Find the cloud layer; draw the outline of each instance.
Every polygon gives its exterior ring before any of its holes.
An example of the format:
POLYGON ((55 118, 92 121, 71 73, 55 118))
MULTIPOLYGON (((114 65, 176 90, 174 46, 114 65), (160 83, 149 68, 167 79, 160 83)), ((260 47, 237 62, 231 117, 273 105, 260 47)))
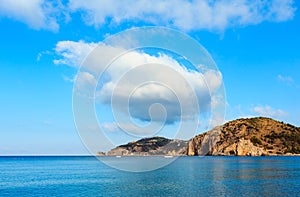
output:
POLYGON ((188 31, 191 30, 204 29, 215 30, 223 30, 229 27, 236 26, 242 26, 260 23, 266 21, 279 22, 288 20, 293 18, 295 10, 292 0, 280 0, 266 1, 256 0, 252 1, 242 0, 230 0, 210 1, 194 0, 192 1, 178 0, 171 1, 161 0, 150 1, 146 0, 134 1, 136 0, 126 1, 119 1, 115 0, 111 1, 88 1, 70 0, 69 5, 70 9, 74 12, 79 11, 83 11, 83 18, 86 23, 98 27, 107 23, 118 24, 128 21, 142 21, 151 24, 169 26, 188 31))
MULTIPOLYGON (((165 54, 152 55, 139 51, 131 51, 121 56, 110 65, 103 76, 99 81, 97 93, 97 97, 102 104, 110 105, 118 112, 125 114, 129 111, 132 117, 142 121, 152 121, 171 123, 181 120, 189 120, 194 118, 199 115, 198 106, 200 107, 200 112, 207 112, 218 99, 213 97, 212 93, 218 89, 222 83, 222 76, 220 72, 208 69, 202 73, 187 69, 181 65, 172 57, 165 54)), ((54 61, 57 64, 66 64, 73 67, 78 67, 84 58, 84 54, 88 54, 94 47, 96 43, 90 43, 66 41, 62 41, 57 44, 56 51, 60 58, 54 61)), ((84 90, 88 89, 88 86, 97 83, 98 79, 94 79, 99 68, 90 67, 88 70, 80 72, 77 77, 77 85, 84 90)), ((110 46, 100 45, 99 55, 95 55, 95 62, 101 62, 101 51, 108 51, 113 49, 110 46)))
POLYGON ((24 23, 34 29, 46 29, 54 31, 58 30, 60 21, 70 21, 70 16, 75 13, 80 13, 84 22, 88 25, 92 25, 96 27, 101 27, 105 25, 118 25, 130 21, 133 26, 143 22, 152 25, 159 25, 173 27, 186 31, 204 29, 222 31, 231 27, 252 25, 261 23, 265 21, 278 22, 286 21, 292 19, 295 13, 294 0, 262 0, 227 0, 213 1, 191 0, 193 1, 177 0, 170 1, 164 0, 152 0, 154 1, 142 0, 137 1, 133 0, 124 1, 114 0, 88 1, 70 0, 64 4, 59 1, 34 0, 29 1, 23 0, 18 1, 0 0, 0 17, 7 17, 24 23))
POLYGON ((17 21, 20 21, 26 24, 30 27, 37 30, 41 29, 45 29, 54 31, 58 31, 59 27, 58 18, 64 10, 63 5, 58 1, 33 0, 27 1, 29 0, 20 0, 16 1, 6 0, 0 0, 0 17, 5 17, 13 19, 17 21))

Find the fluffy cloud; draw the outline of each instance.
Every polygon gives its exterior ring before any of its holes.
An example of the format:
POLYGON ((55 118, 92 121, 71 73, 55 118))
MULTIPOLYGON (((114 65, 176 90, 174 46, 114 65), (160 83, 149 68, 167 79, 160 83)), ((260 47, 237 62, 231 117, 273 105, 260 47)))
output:
POLYGON ((7 17, 24 23, 34 29, 46 29, 54 31, 58 31, 60 21, 70 21, 70 13, 80 13, 86 24, 98 27, 110 24, 119 24, 130 21, 134 23, 144 22, 148 24, 174 27, 185 31, 202 29, 217 30, 223 30, 229 27, 240 26, 244 26, 254 24, 258 24, 265 21, 278 22, 289 20, 293 18, 296 9, 295 9, 293 0, 252 0, 228 0, 212 1, 194 0, 190 1, 180 0, 175 0, 171 1, 165 0, 155 0, 151 1, 145 0, 129 0, 125 1, 115 0, 88 1, 78 0, 71 0, 67 3, 62 3, 61 0, 48 1, 44 0, 20 0, 16 1, 8 0, 0 0, 0 17, 7 17))
POLYGON ((97 43, 86 43, 82 41, 77 42, 71 41, 61 41, 56 44, 55 50, 56 54, 60 55, 59 59, 54 60, 54 64, 63 64, 68 65, 74 67, 79 67, 82 62, 87 55, 97 46, 97 43))
POLYGON ((266 117, 278 118, 282 118, 288 115, 286 112, 280 109, 274 109, 271 107, 267 105, 265 106, 257 106, 253 108, 253 112, 257 114, 258 115, 266 117))
POLYGON ((47 30, 58 31, 59 27, 56 17, 60 15, 59 13, 64 12, 62 4, 58 1, 33 0, 20 0, 16 1, 8 0, 0 0, 0 17, 4 17, 11 18, 15 20, 23 22, 29 26, 34 29, 49 29, 47 30))
POLYGON ((132 116, 141 120, 150 121, 151 119, 155 121, 162 121, 166 118, 166 122, 171 123, 180 119, 180 118, 187 119, 193 118, 197 112, 195 106, 197 103, 193 102, 193 92, 198 98, 198 104, 203 111, 208 110, 211 104, 211 97, 209 89, 213 91, 220 86, 222 80, 221 73, 214 71, 208 71, 204 74, 193 71, 189 71, 183 67, 176 61, 167 55, 151 56, 147 54, 138 52, 131 52, 125 56, 119 58, 107 71, 110 81, 104 84, 99 91, 98 95, 103 103, 110 104, 112 95, 116 108, 123 112, 126 112, 129 104, 129 109, 132 116), (154 103, 162 104, 164 110, 158 106, 153 106, 154 103), (149 113, 151 106, 155 107, 149 113), (190 85, 192 88, 188 88, 190 85))
POLYGON ((165 0, 157 0, 153 1, 143 0, 137 1, 133 0, 125 1, 112 0, 94 1, 90 1, 70 0, 69 5, 69 9, 73 12, 82 11, 84 20, 87 24, 96 26, 97 27, 107 24, 107 22, 114 24, 119 24, 130 20, 137 22, 142 21, 150 24, 159 25, 164 25, 178 28, 182 30, 193 30, 198 29, 223 30, 232 26, 243 26, 251 24, 257 24, 266 21, 279 22, 288 20, 293 18, 295 10, 293 3, 293 0, 278 0, 266 1, 256 0, 252 1, 246 0, 230 0, 210 1, 194 0, 190 1, 180 0, 169 1, 165 0))
MULTIPOLYGON (((186 120, 191 120, 199 115, 197 106, 201 107, 199 112, 208 113, 212 106, 217 104, 218 98, 214 98, 214 92, 222 85, 222 76, 220 72, 209 69, 202 73, 187 69, 181 65, 172 57, 165 54, 150 55, 144 52, 138 51, 129 51, 112 62, 99 80, 96 97, 101 104, 111 105, 113 109, 124 114, 129 112, 132 117, 144 121, 151 121, 172 123, 181 119, 186 120)), ((83 60, 84 54, 88 54, 95 44, 93 43, 62 41, 57 44, 56 53, 61 57, 55 60, 55 63, 61 63, 77 67, 83 60)), ((93 84, 97 81, 96 78, 99 68, 92 67, 88 68, 78 74, 77 79, 77 87, 84 90, 88 89, 89 84, 93 84)), ((94 56, 94 62, 101 62, 104 57, 100 55, 102 51, 119 50, 105 45, 101 45, 96 49, 101 48, 94 56)))

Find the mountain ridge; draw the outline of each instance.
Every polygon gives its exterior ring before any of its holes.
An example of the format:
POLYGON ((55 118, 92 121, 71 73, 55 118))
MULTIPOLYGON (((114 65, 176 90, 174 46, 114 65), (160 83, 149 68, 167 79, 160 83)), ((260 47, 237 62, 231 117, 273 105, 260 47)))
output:
POLYGON ((159 137, 144 138, 134 142, 130 142, 112 149, 105 154, 100 152, 98 156, 149 156, 153 155, 192 156, 203 156, 207 155, 212 156, 222 155, 227 156, 256 156, 279 155, 300 155, 300 128, 293 125, 275 120, 270 118, 262 117, 256 117, 252 118, 243 118, 230 121, 222 125, 200 134, 187 141, 182 140, 170 139, 159 137))

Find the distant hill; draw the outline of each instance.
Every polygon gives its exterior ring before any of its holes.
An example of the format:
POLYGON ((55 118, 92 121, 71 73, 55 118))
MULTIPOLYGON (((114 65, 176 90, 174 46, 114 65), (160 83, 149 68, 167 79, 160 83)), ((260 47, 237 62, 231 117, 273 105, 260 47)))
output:
POLYGON ((300 128, 268 118, 260 117, 252 118, 239 119, 228 122, 211 130, 196 136, 189 141, 177 140, 173 140, 161 137, 144 138, 135 142, 131 142, 127 144, 119 146, 109 151, 106 155, 112 156, 119 155, 136 156, 159 155, 171 155, 175 156, 187 155, 191 156, 204 155, 222 155, 245 156, 281 155, 291 155, 300 154, 300 128))
POLYGON ((161 137, 154 137, 150 138, 144 138, 135 142, 131 142, 127 144, 119 146, 111 150, 106 154, 110 156, 117 155, 126 155, 137 156, 158 155, 186 155, 187 151, 188 141, 178 140, 173 140, 161 137))

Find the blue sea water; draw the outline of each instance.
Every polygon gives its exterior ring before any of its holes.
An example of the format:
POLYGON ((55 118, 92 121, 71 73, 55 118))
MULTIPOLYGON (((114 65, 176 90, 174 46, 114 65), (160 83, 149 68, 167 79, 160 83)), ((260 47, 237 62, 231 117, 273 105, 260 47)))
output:
MULTIPOLYGON (((120 171, 112 168, 100 162, 94 157, 70 157, 0 157, 0 196, 116 196, 300 196, 300 157, 181 157, 169 165, 153 171, 138 173, 120 171)), ((123 158, 118 158, 112 157, 107 159, 122 161, 123 158)), ((132 158, 138 160, 140 157, 132 158)))

